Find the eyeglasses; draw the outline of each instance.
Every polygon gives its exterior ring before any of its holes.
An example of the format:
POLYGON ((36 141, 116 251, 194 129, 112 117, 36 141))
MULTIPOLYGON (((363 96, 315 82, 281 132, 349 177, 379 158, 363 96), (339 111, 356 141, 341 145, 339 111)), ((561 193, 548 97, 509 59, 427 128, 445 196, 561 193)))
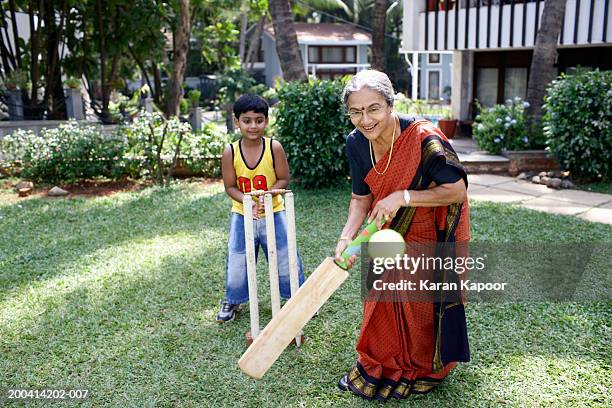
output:
POLYGON ((360 110, 352 109, 348 111, 347 116, 353 121, 357 121, 362 120, 364 109, 368 116, 372 117, 377 118, 381 117, 384 113, 384 107, 379 105, 374 105, 360 110))

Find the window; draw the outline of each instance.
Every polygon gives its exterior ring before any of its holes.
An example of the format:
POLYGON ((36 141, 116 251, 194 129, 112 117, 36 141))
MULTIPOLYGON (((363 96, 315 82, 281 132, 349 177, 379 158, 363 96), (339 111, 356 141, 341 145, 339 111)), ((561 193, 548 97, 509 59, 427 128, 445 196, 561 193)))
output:
POLYGON ((319 51, 318 47, 315 47, 312 46, 308 47, 308 61, 311 62, 319 62, 319 51))
POLYGON ((322 57, 321 62, 328 63, 339 63, 344 62, 344 53, 343 47, 325 47, 320 50, 322 51, 321 55, 322 57))
POLYGON ((494 106, 497 102, 498 72, 498 68, 480 68, 477 72, 477 81, 476 98, 482 106, 490 107, 494 106))
POLYGON ((527 89, 527 68, 505 68, 504 89, 504 99, 510 99, 516 97, 525 98, 527 89))
POLYGON ((308 61, 311 63, 356 63, 356 47, 352 46, 308 46, 308 61))
POLYGON ((345 47, 345 58, 347 62, 351 62, 355 63, 356 61, 356 51, 355 47, 345 47))
POLYGON ((438 53, 431 53, 429 54, 428 55, 428 63, 431 64, 440 64, 440 54, 438 53))
POLYGON ((440 71, 436 70, 427 71, 427 99, 432 100, 436 100, 440 99, 440 71))

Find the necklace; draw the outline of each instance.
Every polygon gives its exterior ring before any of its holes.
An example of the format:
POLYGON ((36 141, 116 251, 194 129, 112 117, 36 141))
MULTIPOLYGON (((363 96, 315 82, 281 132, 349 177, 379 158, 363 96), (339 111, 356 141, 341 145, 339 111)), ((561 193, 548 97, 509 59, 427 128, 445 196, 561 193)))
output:
POLYGON ((371 141, 369 139, 369 147, 371 162, 373 166, 373 168, 378 175, 384 175, 387 170, 389 166, 393 151, 394 141, 397 123, 394 117, 394 126, 393 130, 391 147, 390 149, 389 156, 385 169, 381 172, 379 172, 376 168, 372 151, 373 150, 371 141))

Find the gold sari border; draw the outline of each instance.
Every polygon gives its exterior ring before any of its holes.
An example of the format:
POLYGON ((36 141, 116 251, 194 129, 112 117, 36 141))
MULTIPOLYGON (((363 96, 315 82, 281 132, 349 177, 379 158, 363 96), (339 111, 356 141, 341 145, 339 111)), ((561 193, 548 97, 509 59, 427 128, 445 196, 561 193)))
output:
POLYGON ((358 361, 348 374, 348 381, 349 389, 355 394, 367 400, 377 400, 385 402, 391 398, 400 399, 406 399, 412 394, 425 394, 430 392, 444 380, 427 377, 419 378, 415 380, 409 380, 405 378, 401 378, 397 381, 390 380, 384 377, 379 379, 369 376, 358 361))

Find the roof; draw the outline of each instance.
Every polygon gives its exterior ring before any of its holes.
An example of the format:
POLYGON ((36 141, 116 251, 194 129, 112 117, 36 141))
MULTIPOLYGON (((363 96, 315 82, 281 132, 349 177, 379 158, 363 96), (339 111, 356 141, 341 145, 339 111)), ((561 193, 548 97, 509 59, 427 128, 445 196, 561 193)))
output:
MULTIPOLYGON (((294 25, 298 38, 298 43, 303 44, 329 44, 334 43, 367 44, 371 44, 371 35, 367 32, 356 27, 350 24, 342 23, 310 23, 296 22, 294 25)), ((268 24, 265 28, 265 32, 274 39, 274 30, 272 24, 268 24)))

